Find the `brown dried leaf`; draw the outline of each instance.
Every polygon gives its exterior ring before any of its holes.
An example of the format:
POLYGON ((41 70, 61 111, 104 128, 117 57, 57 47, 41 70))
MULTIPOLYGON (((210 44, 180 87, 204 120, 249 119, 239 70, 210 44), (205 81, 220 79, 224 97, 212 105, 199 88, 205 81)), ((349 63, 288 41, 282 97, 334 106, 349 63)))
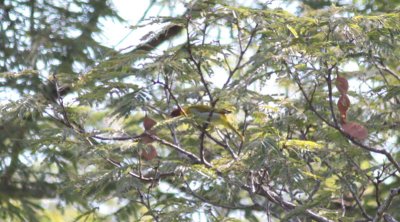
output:
POLYGON ((146 116, 145 117, 143 121, 143 123, 145 130, 150 130, 153 126, 157 124, 158 123, 154 120, 146 116))
POLYGON ((147 148, 143 150, 142 149, 141 156, 144 160, 149 161, 155 158, 156 156, 157 158, 157 152, 153 145, 148 145, 148 148, 147 148))
POLYGON ((343 94, 344 95, 341 95, 338 101, 337 105, 339 110, 342 115, 344 114, 345 115, 347 111, 351 104, 349 99, 347 95, 343 94))
POLYGON ((349 86, 347 79, 343 77, 338 76, 336 79, 335 84, 337 88, 340 93, 341 94, 343 95, 347 93, 349 86))
POLYGON ((342 127, 343 131, 352 137, 356 139, 363 140, 367 138, 368 136, 368 130, 362 125, 354 122, 350 122, 348 123, 342 124, 342 127))

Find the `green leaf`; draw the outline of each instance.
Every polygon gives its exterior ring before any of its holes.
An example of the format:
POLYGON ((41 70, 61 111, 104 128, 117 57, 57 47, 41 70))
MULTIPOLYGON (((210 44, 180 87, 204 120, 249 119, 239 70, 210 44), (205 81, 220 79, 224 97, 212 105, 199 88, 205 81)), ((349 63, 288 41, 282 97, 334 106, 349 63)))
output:
POLYGON ((312 141, 302 140, 290 139, 292 140, 288 140, 280 141, 278 145, 284 148, 303 149, 307 150, 320 149, 324 147, 324 145, 323 144, 312 141))
POLYGON ((288 24, 286 26, 290 32, 294 35, 295 38, 298 38, 299 37, 297 32, 293 27, 288 24))

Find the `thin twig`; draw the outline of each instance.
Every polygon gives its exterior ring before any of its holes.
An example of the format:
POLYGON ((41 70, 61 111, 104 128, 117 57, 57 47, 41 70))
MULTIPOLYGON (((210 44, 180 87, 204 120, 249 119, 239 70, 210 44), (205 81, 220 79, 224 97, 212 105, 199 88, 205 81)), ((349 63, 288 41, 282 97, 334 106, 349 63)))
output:
POLYGON ((247 209, 254 210, 264 210, 257 204, 246 206, 238 204, 233 205, 229 205, 221 203, 218 203, 208 199, 207 198, 202 196, 191 189, 188 183, 185 180, 186 189, 183 191, 189 191, 189 194, 203 202, 206 203, 210 204, 214 206, 223 208, 227 209, 238 210, 238 209, 243 210, 249 210, 247 209))
MULTIPOLYGON (((280 206, 287 211, 293 210, 297 207, 302 207, 300 206, 296 206, 295 204, 285 200, 275 192, 266 188, 265 186, 261 186, 261 189, 256 193, 265 197, 272 202, 279 205, 280 206)), ((309 209, 306 209, 305 212, 306 215, 319 222, 333 222, 333 221, 327 218, 320 215, 309 209)), ((252 189, 248 185, 244 185, 241 187, 248 191, 252 189)))
POLYGON ((105 137, 97 135, 92 135, 91 137, 96 139, 103 140, 120 141, 132 140, 136 140, 140 138, 142 136, 140 135, 132 136, 128 136, 112 137, 105 137))
MULTIPOLYGON (((158 137, 157 136, 147 132, 144 133, 144 134, 157 141, 164 145, 168 146, 187 156, 194 161, 196 162, 194 163, 202 163, 201 159, 194 154, 182 148, 181 147, 169 142, 158 137)), ((208 167, 211 167, 211 165, 209 164, 204 164, 208 167)))
MULTIPOLYGON (((225 89, 228 85, 235 72, 241 68, 241 63, 243 59, 245 53, 246 53, 254 38, 257 30, 258 25, 257 23, 255 27, 252 31, 250 35, 249 41, 247 43, 244 49, 243 49, 241 44, 241 40, 239 37, 239 42, 240 52, 238 60, 235 67, 231 70, 230 69, 229 74, 228 78, 224 84, 222 88, 223 89, 225 89)), ((238 24, 238 31, 240 34, 240 29, 238 24)), ((239 33, 238 35, 240 36, 239 33)))
POLYGON ((151 207, 149 194, 145 195, 147 196, 146 199, 147 200, 146 202, 144 198, 145 196, 138 187, 137 189, 138 194, 139 192, 140 202, 140 203, 144 205, 147 208, 148 212, 153 218, 156 222, 160 221, 159 220, 158 216, 156 215, 155 214, 152 208, 151 207))
POLYGON ((191 44, 189 30, 190 19, 188 16, 186 26, 186 28, 187 48, 189 56, 190 59, 195 66, 200 77, 200 79, 202 83, 209 98, 211 104, 215 103, 214 102, 214 100, 210 90, 204 76, 203 72, 201 68, 201 60, 199 61, 197 61, 194 57, 192 50, 192 46, 191 44))
MULTIPOLYGON (((143 182, 153 182, 158 181, 162 178, 171 177, 169 176, 174 176, 175 174, 174 172, 158 173, 156 177, 152 177, 140 175, 135 173, 131 171, 128 172, 129 175, 142 181, 143 182)), ((122 168, 123 166, 121 163, 111 158, 104 158, 106 161, 118 168, 122 168)))

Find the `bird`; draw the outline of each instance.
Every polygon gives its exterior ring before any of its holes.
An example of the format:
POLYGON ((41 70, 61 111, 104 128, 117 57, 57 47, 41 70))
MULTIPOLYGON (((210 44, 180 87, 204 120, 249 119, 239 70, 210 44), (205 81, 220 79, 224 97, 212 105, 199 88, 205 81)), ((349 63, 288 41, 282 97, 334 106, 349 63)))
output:
POLYGON ((206 105, 192 105, 187 107, 174 109, 171 113, 171 117, 176 117, 184 115, 185 116, 193 116, 194 118, 202 121, 205 122, 209 120, 210 124, 215 125, 221 125, 228 128, 238 135, 242 142, 244 139, 242 133, 240 133, 238 129, 232 125, 232 124, 228 119, 226 115, 231 113, 231 111, 224 109, 213 108, 213 107, 206 105), (212 112, 212 116, 210 117, 211 112, 212 112))

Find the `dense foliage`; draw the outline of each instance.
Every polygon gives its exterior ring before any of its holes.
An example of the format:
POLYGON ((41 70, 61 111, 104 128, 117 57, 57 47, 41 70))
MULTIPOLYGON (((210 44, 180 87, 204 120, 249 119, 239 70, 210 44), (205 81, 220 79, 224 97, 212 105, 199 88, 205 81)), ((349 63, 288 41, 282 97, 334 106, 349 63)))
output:
MULTIPOLYGON (((22 39, 24 45, 13 49, 10 42, 2 42, 2 66, 1 83, 5 93, 15 93, 15 97, 1 104, 0 135, 0 216, 6 220, 56 220, 46 209, 46 204, 60 210, 75 209, 76 220, 109 221, 113 220, 184 221, 201 220, 222 221, 236 218, 251 221, 275 220, 280 221, 393 221, 400 219, 399 204, 400 84, 399 59, 400 14, 394 3, 380 12, 347 5, 325 7, 305 5, 298 15, 260 3, 245 6, 229 1, 196 1, 185 5, 187 11, 181 16, 161 16, 143 21, 139 26, 163 25, 142 38, 144 44, 115 53, 90 39, 100 16, 116 15, 101 1, 69 1, 83 9, 82 20, 69 14, 63 5, 42 4, 40 16, 51 17, 45 13, 78 19, 59 25, 31 16, 36 25, 30 25, 42 38, 53 37, 44 31, 56 27, 51 32, 61 40, 42 45, 30 36, 38 47, 34 48, 22 39), (193 115, 170 116, 172 111, 195 105, 206 105, 215 111, 225 109, 230 122, 244 135, 244 141, 230 129, 212 121, 201 121, 193 115), (39 63, 59 64, 51 75, 37 67, 39 63), (59 27, 82 30, 80 37, 69 37, 67 32, 57 31, 59 27), (79 74, 72 68, 73 61, 92 68, 79 74), (88 18, 85 7, 99 7, 99 14, 88 18), (99 58, 98 50, 109 50, 99 58), (26 59, 30 52, 36 60, 26 59), (110 209, 99 211, 99 205, 110 209), (43 201, 51 199, 53 205, 43 201)), ((5 1, 1 13, 17 10, 14 3, 5 1)), ((14 31, 16 38, 26 38, 14 31)), ((173 1, 160 1, 164 5, 173 1)))

